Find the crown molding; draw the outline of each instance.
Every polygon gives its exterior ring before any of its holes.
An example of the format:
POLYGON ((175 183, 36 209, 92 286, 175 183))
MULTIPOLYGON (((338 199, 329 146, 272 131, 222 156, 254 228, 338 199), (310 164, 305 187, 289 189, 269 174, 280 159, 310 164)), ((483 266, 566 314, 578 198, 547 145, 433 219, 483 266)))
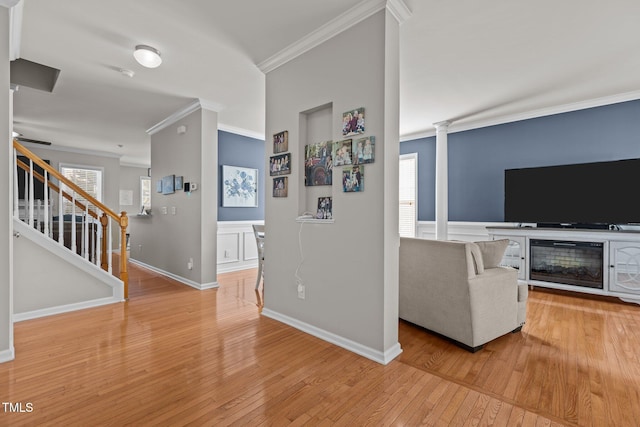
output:
POLYGON ((395 18, 401 26, 405 22, 411 17, 412 13, 411 11, 404 1, 405 0, 387 0, 387 8, 390 12, 395 18))
MULTIPOLYGON (((508 115, 463 123, 453 123, 449 128, 448 133, 453 133, 493 126, 559 114, 621 103, 640 99, 640 91, 632 91, 598 98, 534 110, 526 112, 508 115)), ((435 129, 427 129, 423 131, 404 135, 400 137, 400 142, 404 142, 424 138, 431 137, 436 135, 435 129)))
POLYGON ((411 14, 410 10, 406 5, 403 0, 364 0, 347 11, 272 56, 256 65, 265 74, 270 72, 301 55, 316 47, 357 24, 376 13, 387 8, 400 23, 404 22, 411 14))
POLYGON ((192 102, 182 109, 177 111, 150 128, 146 130, 146 134, 152 135, 168 127, 197 110, 200 109, 208 110, 218 112, 223 109, 223 105, 210 101, 201 99, 197 99, 192 102))
POLYGON ((218 130, 238 135, 260 140, 265 142, 265 134, 263 133, 256 132, 245 129, 219 123, 218 126, 218 130))

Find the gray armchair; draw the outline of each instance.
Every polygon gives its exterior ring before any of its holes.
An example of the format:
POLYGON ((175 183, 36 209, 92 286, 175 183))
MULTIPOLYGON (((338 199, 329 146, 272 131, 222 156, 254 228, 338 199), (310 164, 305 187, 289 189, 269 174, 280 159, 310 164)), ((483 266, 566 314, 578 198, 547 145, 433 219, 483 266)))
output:
POLYGON ((484 259, 497 259, 496 266, 501 256, 499 247, 495 257, 495 245, 507 245, 501 242, 483 242, 479 244, 470 242, 438 241, 422 239, 402 238, 400 247, 399 300, 399 312, 400 318, 423 327, 452 340, 462 347, 474 352, 482 348, 484 344, 507 333, 519 331, 525 321, 526 311, 527 286, 518 284, 516 271, 509 268, 485 265, 484 259))

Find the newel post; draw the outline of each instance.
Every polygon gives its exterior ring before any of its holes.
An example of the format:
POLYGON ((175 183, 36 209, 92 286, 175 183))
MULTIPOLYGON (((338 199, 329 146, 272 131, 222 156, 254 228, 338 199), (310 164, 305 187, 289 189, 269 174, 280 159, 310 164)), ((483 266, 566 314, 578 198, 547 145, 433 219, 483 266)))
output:
POLYGON ((124 284, 124 296, 125 300, 128 300, 128 294, 129 286, 127 266, 127 244, 126 233, 128 225, 128 219, 126 211, 122 211, 120 219, 121 238, 120 257, 120 278, 124 284))
POLYGON ((102 236, 100 244, 101 244, 101 268, 105 271, 109 271, 108 259, 107 244, 107 235, 108 231, 107 229, 109 220, 106 213, 103 212, 100 218, 100 221, 102 229, 102 236))

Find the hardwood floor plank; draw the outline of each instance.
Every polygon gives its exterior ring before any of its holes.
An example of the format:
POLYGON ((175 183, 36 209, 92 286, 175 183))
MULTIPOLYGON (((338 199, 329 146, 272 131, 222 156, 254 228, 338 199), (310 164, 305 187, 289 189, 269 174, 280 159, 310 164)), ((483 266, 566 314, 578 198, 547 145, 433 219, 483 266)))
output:
POLYGON ((477 425, 630 426, 640 415, 640 306, 567 293, 532 290, 529 295, 527 322, 521 333, 502 336, 473 355, 436 336, 405 322, 399 322, 399 339, 404 353, 385 367, 261 315, 263 295, 254 291, 255 270, 219 275, 220 288, 201 292, 136 266, 130 266, 130 301, 15 324, 16 360, 0 365, 0 401, 33 403, 33 413, 0 413, 0 425, 22 426, 99 425, 316 425, 477 425))

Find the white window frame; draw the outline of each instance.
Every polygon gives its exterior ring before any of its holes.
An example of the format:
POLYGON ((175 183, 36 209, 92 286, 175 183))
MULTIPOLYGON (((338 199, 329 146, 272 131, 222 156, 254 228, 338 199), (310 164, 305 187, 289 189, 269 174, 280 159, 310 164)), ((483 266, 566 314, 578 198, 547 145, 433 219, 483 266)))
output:
MULTIPOLYGON (((401 232, 402 229, 400 225, 401 217, 399 212, 399 232, 401 237, 417 237, 418 213, 418 153, 407 153, 399 156, 399 162, 402 162, 404 160, 409 160, 413 159, 415 168, 414 175, 415 178, 414 187, 415 194, 413 199, 415 208, 414 209, 414 218, 413 235, 408 235, 401 232)), ((399 188, 399 211, 401 204, 400 196, 402 192, 401 192, 399 188)))
POLYGON ((151 177, 147 176, 140 176, 140 209, 142 213, 145 209, 151 209, 151 177), (144 184, 145 180, 148 184, 148 205, 145 205, 144 202, 145 197, 144 196, 145 191, 144 186, 144 184))

